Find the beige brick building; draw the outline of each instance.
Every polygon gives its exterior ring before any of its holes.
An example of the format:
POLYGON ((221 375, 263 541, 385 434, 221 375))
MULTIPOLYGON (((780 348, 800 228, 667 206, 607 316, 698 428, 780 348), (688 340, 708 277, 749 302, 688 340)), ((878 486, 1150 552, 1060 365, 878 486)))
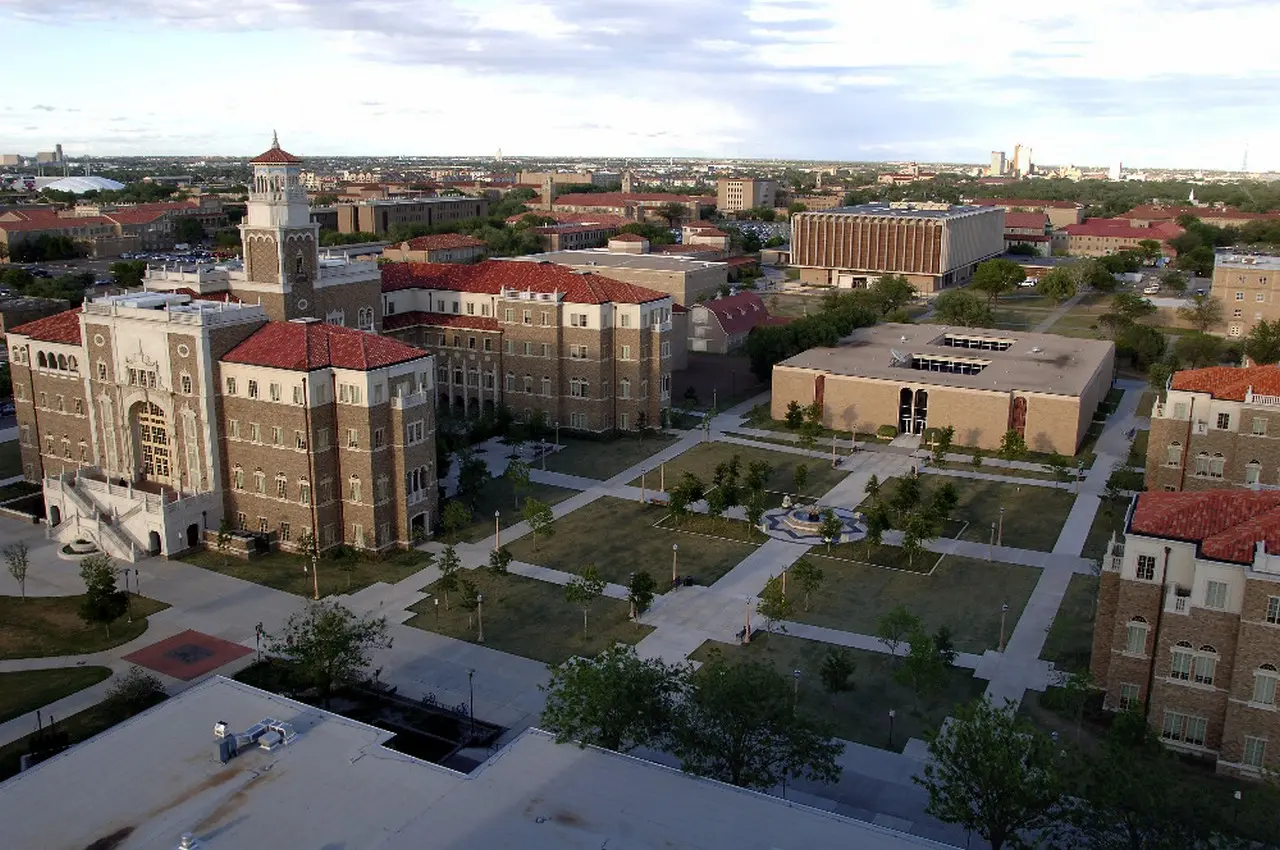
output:
POLYGON ((658 426, 670 404, 672 349, 672 299, 663 293, 549 263, 491 260, 475 265, 390 264, 383 267, 384 333, 432 352, 436 359, 438 408, 463 418, 491 414, 504 405, 519 417, 543 415, 547 423, 583 431, 630 430, 658 426))
POLYGON ((380 236, 398 227, 418 226, 429 227, 482 217, 488 214, 488 200, 483 198, 457 197, 434 197, 406 199, 375 199, 336 204, 338 229, 340 233, 372 233, 380 236))
POLYGON ((902 203, 874 203, 819 212, 803 212, 792 216, 791 265, 799 268, 801 282, 846 288, 865 287, 886 273, 904 275, 923 294, 928 295, 969 281, 978 263, 1004 252, 1003 210, 992 207, 955 207, 944 204, 902 203))
POLYGON ((1153 491, 1205 490, 1223 488, 1280 488, 1280 369, 1276 366, 1256 366, 1247 368, 1219 367, 1179 371, 1172 378, 1164 400, 1153 407, 1145 471, 1146 488, 1153 491))
POLYGON ((420 236, 407 241, 388 246, 382 250, 382 258, 394 262, 421 262, 466 263, 477 262, 487 255, 487 246, 484 241, 467 235, 450 233, 420 236))
POLYGON ((1280 300, 1275 291, 1280 285, 1280 255, 1223 250, 1216 253, 1210 295, 1222 301, 1227 336, 1232 337, 1246 336, 1259 321, 1274 321, 1280 318, 1280 300))
POLYGON ((716 181, 717 190, 716 203, 717 209, 723 213, 735 213, 754 208, 774 208, 778 189, 776 181, 765 178, 723 178, 716 181))
POLYGON ((1114 377, 1114 345, 1109 342, 1002 330, 888 323, 857 330, 836 348, 814 348, 773 366, 772 416, 782 420, 790 400, 804 405, 820 401, 826 427, 870 433, 887 424, 903 433, 922 434, 926 428, 954 426, 956 444, 994 450, 1010 428, 1021 434, 1030 450, 1074 455, 1114 377))
POLYGON ((1127 521, 1123 540, 1112 544, 1101 573, 1091 669, 1095 681, 1105 689, 1105 707, 1114 710, 1141 706, 1150 724, 1170 748, 1215 760, 1219 771, 1255 776, 1280 769, 1280 715, 1276 711, 1280 663, 1280 554, 1280 506, 1280 492, 1215 491, 1196 493, 1140 493, 1127 521))
POLYGON ((1035 199, 985 198, 976 198, 963 201, 974 206, 997 207, 1009 212, 1021 212, 1042 213, 1048 218, 1051 227, 1055 229, 1078 223, 1084 220, 1083 205, 1075 202, 1035 199))
POLYGON ((1092 218, 1078 224, 1069 225, 1056 232, 1054 248, 1065 250, 1070 256, 1089 257, 1099 257, 1112 255, 1121 251, 1137 249, 1142 241, 1152 240, 1161 244, 1162 253, 1168 257, 1177 253, 1166 242, 1181 234, 1184 230, 1174 223, 1166 222, 1154 224, 1149 227, 1141 227, 1127 219, 1114 219, 1092 218))
MULTIPOLYGON (((610 240, 610 248, 551 252, 514 258, 515 262, 552 263, 657 291, 671 297, 675 303, 685 306, 713 296, 728 283, 730 268, 724 263, 701 258, 714 252, 717 257, 720 250, 710 246, 689 246, 693 253, 651 254, 648 241, 643 239, 623 239, 635 234, 623 234, 610 240)), ((663 246, 680 249, 684 246, 663 246)))

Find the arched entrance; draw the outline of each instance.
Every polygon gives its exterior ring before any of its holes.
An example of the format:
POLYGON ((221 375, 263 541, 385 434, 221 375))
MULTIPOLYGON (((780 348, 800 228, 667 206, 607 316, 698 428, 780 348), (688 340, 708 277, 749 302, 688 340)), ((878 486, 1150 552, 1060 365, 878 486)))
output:
POLYGON ((168 484, 171 479, 171 469, 170 444, 166 418, 163 410, 155 404, 143 401, 133 407, 138 466, 138 471, 142 478, 168 484))
POLYGON ((427 533, 427 513, 421 513, 416 515, 411 519, 410 528, 410 539, 415 543, 426 539, 427 533))
POLYGON ((1025 438, 1025 434, 1027 410, 1027 402, 1025 397, 1018 397, 1014 399, 1011 409, 1009 424, 1010 429, 1016 431, 1020 437, 1025 438))
POLYGON ((912 425, 912 414, 913 392, 908 388, 900 389, 899 418, 898 427, 899 433, 910 433, 912 425))
POLYGON ((928 391, 921 389, 915 392, 914 397, 913 424, 913 434, 921 434, 925 431, 927 419, 928 391))
POLYGON ((922 389, 913 391, 905 387, 900 390, 899 399, 899 414, 898 429, 900 434, 922 434, 926 428, 927 418, 928 391, 922 389))
POLYGON ((198 524, 192 523, 187 527, 186 534, 187 547, 193 547, 199 544, 199 528, 198 524))
POLYGON ((153 530, 148 533, 148 550, 151 555, 158 555, 161 551, 161 538, 159 533, 153 530))
POLYGON ((61 515, 60 508, 56 505, 49 505, 48 516, 50 526, 58 526, 61 522, 61 515))

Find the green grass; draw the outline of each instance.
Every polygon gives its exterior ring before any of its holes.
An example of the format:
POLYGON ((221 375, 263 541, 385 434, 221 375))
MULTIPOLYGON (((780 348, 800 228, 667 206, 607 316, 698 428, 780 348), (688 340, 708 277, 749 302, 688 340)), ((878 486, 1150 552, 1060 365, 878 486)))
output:
POLYGON ((168 608, 166 604, 149 598, 131 595, 133 622, 123 617, 111 624, 109 637, 103 625, 88 625, 78 616, 82 595, 60 597, 29 597, 25 601, 18 597, 0 596, 0 659, 13 659, 87 654, 105 650, 127 643, 144 633, 148 624, 146 617, 168 608))
POLYGON ((1144 473, 1124 468, 1116 468, 1108 479, 1108 485, 1120 490, 1135 491, 1141 491, 1145 488, 1144 473))
POLYGON ((1106 555, 1106 548, 1113 532, 1119 537, 1123 531, 1125 516, 1129 503, 1128 499, 1108 500, 1104 498, 1100 503, 1081 553, 1082 557, 1097 561, 1106 555))
MULTIPOLYGON (((1057 481, 1061 480, 1055 473, 1045 470, 1031 470, 998 466, 989 463, 984 459, 983 465, 976 469, 969 463, 948 461, 941 464, 934 463, 932 459, 922 472, 928 473, 930 469, 939 469, 971 472, 975 471, 981 473, 1037 480, 1057 481)), ((1066 481, 1070 481, 1073 470, 1069 470, 1066 481)))
MULTIPOLYGON (((808 467, 808 479, 800 494, 816 497, 823 495, 848 474, 844 469, 832 469, 829 462, 762 448, 717 442, 704 443, 697 445, 665 464, 666 485, 669 490, 685 471, 691 472, 700 478, 704 484, 710 485, 717 464, 729 461, 733 455, 739 456, 741 476, 745 476, 751 461, 765 461, 771 465, 772 471, 766 484, 766 489, 795 494, 794 471, 801 462, 808 467)), ((638 477, 629 483, 633 486, 640 486, 638 477)), ((651 487, 658 482, 649 480, 645 480, 651 487)))
MULTIPOLYGON (((601 597, 592 604, 587 617, 587 628, 584 634, 582 609, 566 601, 564 586, 516 575, 496 576, 482 569, 463 573, 462 577, 474 583, 483 597, 483 609, 485 646, 552 664, 559 663, 575 655, 589 657, 618 642, 636 643, 653 629, 629 622, 629 604, 620 600, 601 597)), ((423 590, 434 595, 409 608, 417 614, 405 624, 470 642, 477 642, 479 624, 459 606, 457 593, 450 593, 451 609, 446 609, 443 602, 439 605, 438 622, 434 596, 442 593, 434 583, 423 590)))
MULTIPOLYGON (((829 549, 825 544, 813 546, 807 553, 812 556, 819 556, 892 569, 924 574, 931 572, 939 559, 938 553, 927 551, 911 559, 900 546, 871 544, 864 542, 849 542, 832 545, 829 549)), ((956 538, 964 529, 963 523, 949 519, 942 529, 939 538, 956 538)))
POLYGON ((561 442, 564 448, 546 458, 546 470, 599 480, 605 480, 618 474, 667 448, 675 442, 675 438, 664 434, 655 434, 644 439, 625 437, 609 441, 562 438, 561 442))
POLYGON ((973 677, 971 669, 949 668, 940 692, 926 700, 918 700, 912 690, 894 680, 893 675, 898 662, 886 654, 850 648, 846 650, 856 662, 852 691, 830 696, 821 685, 820 671, 823 659, 832 648, 830 644, 756 630, 749 645, 706 642, 689 657, 696 661, 706 661, 713 651, 719 650, 729 662, 753 660, 771 664, 789 680, 800 670, 797 709, 829 724, 837 737, 866 745, 900 752, 909 738, 922 738, 925 731, 939 725, 956 705, 968 702, 981 695, 987 683, 973 677), (889 739, 889 712, 895 710, 892 748, 889 739))
MULTIPOLYGON (((959 497, 958 505, 951 518, 969 524, 960 539, 983 543, 990 541, 992 523, 1000 523, 1000 508, 1004 508, 1002 541, 1004 546, 1051 552, 1074 502, 1075 495, 1062 489, 984 480, 945 478, 941 476, 927 476, 922 479, 923 500, 927 502, 931 494, 947 480, 954 484, 959 497)), ((881 499, 890 500, 899 479, 889 479, 882 483, 881 499)), ((860 508, 866 511, 867 505, 865 500, 860 508)))
MULTIPOLYGON (((516 507, 515 492, 508 479, 499 477, 486 480, 474 503, 471 522, 456 533, 440 534, 440 540, 447 543, 474 542, 490 536, 494 533, 494 512, 498 511, 500 527, 504 529, 523 521, 521 509, 516 507)), ((579 493, 580 491, 531 481, 520 493, 520 506, 528 498, 536 499, 553 506, 579 493)))
POLYGON ((1131 443, 1129 454, 1126 462, 1128 466, 1137 467, 1145 467, 1149 443, 1150 432, 1145 430, 1138 431, 1132 444, 1131 443))
POLYGON ((21 458, 20 445, 17 440, 0 443, 0 479, 7 478, 23 474, 21 458))
POLYGON ((308 559, 298 554, 275 551, 250 561, 224 555, 216 551, 199 552, 184 556, 183 560, 196 566, 307 598, 313 598, 317 578, 320 597, 353 592, 377 582, 394 583, 428 566, 428 554, 413 550, 392 555, 381 561, 352 552, 338 558, 323 554, 319 561, 318 577, 312 577, 308 559))
POLYGON ((111 674, 111 669, 99 666, 54 668, 0 673, 0 723, 21 716, 107 679, 111 674))
POLYGON ((821 557, 815 550, 812 559, 824 571, 824 583, 812 598, 809 611, 797 610, 792 617, 796 621, 863 634, 875 634, 879 618, 898 605, 905 605, 931 633, 943 624, 951 627, 957 650, 978 653, 999 646, 1001 604, 1009 604, 1005 633, 1007 641, 1041 573, 1035 568, 947 555, 931 575, 893 570, 821 557))
POLYGON ((1149 417, 1152 415, 1154 404, 1156 400, 1156 394, 1152 391, 1143 391, 1137 407, 1136 415, 1142 417, 1149 417))
POLYGON ((1057 669, 1072 672, 1087 673, 1090 664, 1095 608, 1099 578, 1091 575, 1075 574, 1071 578, 1063 599, 1047 635, 1040 658, 1054 663, 1057 669))
MULTIPOLYGON (((771 417, 771 404, 763 403, 754 407, 747 413, 746 424, 753 428, 784 433, 798 439, 799 432, 790 428, 785 420, 776 420, 771 417)), ((819 437, 829 439, 833 434, 846 441, 851 438, 851 432, 843 430, 834 430, 823 427, 819 437)), ((785 442, 792 445, 797 443, 797 439, 793 439, 785 442)))
MULTIPOLYGON (((758 544, 730 542, 654 525, 668 513, 665 508, 612 497, 602 497, 556 520, 552 537, 539 541, 528 535, 508 545, 515 559, 573 573, 592 562, 609 582, 627 584, 630 572, 645 570, 655 577, 660 588, 668 587, 671 568, 673 544, 678 544, 678 570, 681 575, 693 575, 700 584, 712 584, 755 550, 758 544)), ((726 537, 741 539, 745 533, 726 523, 726 537)), ((700 527, 692 519, 688 528, 700 527)))

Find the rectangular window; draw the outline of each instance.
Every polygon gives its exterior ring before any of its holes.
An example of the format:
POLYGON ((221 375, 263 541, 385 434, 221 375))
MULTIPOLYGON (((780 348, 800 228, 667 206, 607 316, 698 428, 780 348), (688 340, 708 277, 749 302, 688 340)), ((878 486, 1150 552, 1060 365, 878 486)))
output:
POLYGON ((551 348, 549 344, 543 343, 541 346, 541 356, 544 358, 550 358, 551 354, 551 348))
POLYGON ((1137 566, 1136 575, 1139 580, 1150 581, 1154 579, 1156 559, 1153 555, 1139 555, 1137 559, 1137 566))
POLYGON ((492 345, 492 339, 487 337, 483 339, 483 351, 487 352, 491 352, 493 350, 492 345))
POLYGON ((1225 582, 1213 581, 1208 581, 1206 585, 1205 604, 1206 608, 1225 609, 1227 602, 1227 591, 1228 587, 1225 582))
POLYGON ((282 397, 282 388, 280 384, 276 383, 271 383, 269 386, 269 397, 272 402, 279 402, 282 397))
POLYGON ((1176 467, 1180 466, 1181 456, 1181 446, 1177 444, 1172 444, 1167 447, 1166 454, 1166 464, 1172 467, 1176 467))
POLYGON ((1145 647, 1148 630, 1146 623, 1135 623, 1131 622, 1128 626, 1127 631, 1125 652, 1130 654, 1139 655, 1145 654, 1145 647))
POLYGON ((360 404, 362 396, 361 387, 351 384, 339 384, 339 402, 346 404, 360 404))
POLYGON ((1267 434, 1267 420, 1264 418, 1252 418, 1252 434, 1260 436, 1267 434))
POLYGON ((1267 602, 1265 617, 1266 622, 1273 624, 1280 624, 1280 596, 1270 596, 1267 602))
POLYGON ((372 446, 375 449, 381 449, 385 444, 385 428, 378 428, 373 431, 372 446))
POLYGON ((353 545, 360 548, 364 548, 365 542, 363 526, 355 523, 352 527, 352 541, 353 545))
POLYGON ((256 443, 261 441, 260 428, 259 423, 250 423, 250 440, 256 443))
POLYGON ((1122 711, 1137 706, 1139 699, 1139 689, 1138 685, 1129 683, 1121 683, 1119 691, 1119 704, 1122 711))
POLYGON ((1259 293, 1256 294, 1255 298, 1256 302, 1260 303, 1265 302, 1265 293, 1259 293))
POLYGON ((291 541, 291 527, 289 522, 280 522, 279 538, 282 543, 287 543, 291 541))
POLYGON ((265 487, 265 474, 259 470, 254 474, 255 484, 255 492, 260 495, 265 495, 266 492, 265 487))
POLYGON ((347 447, 350 449, 359 449, 359 433, 357 429, 347 429, 347 447))
POLYGON ((620 312, 618 326, 621 328, 631 328, 631 318, 629 314, 620 312))
POLYGON ((238 439, 240 436, 239 420, 232 419, 228 421, 228 433, 231 438, 238 439))
POLYGON ((373 385, 372 402, 375 405, 383 403, 384 386, 380 383, 373 385))
POLYGON ((472 336, 468 336, 467 341, 467 348, 470 350, 475 350, 477 345, 476 341, 476 337, 472 336))
POLYGON ((226 380, 226 394, 232 396, 236 395, 237 387, 236 379, 233 377, 228 377, 226 380))
POLYGON ((589 421, 586 414, 578 413, 572 413, 570 419, 570 424, 573 429, 586 430, 589 426, 589 421))
POLYGON ((1190 650, 1177 649, 1172 654, 1169 678, 1184 681, 1189 681, 1191 677, 1192 658, 1192 654, 1190 650))
POLYGON ((1262 768, 1265 760, 1266 740, 1252 737, 1244 737, 1243 763, 1247 766, 1257 768, 1262 768))
POLYGON ((631 345, 622 345, 620 351, 620 359, 626 361, 631 360, 631 345))
POLYGON ((276 479, 276 497, 282 499, 287 499, 287 480, 281 476, 276 479))
POLYGON ((238 512, 236 515, 236 525, 239 530, 245 530, 247 526, 247 516, 242 512, 238 512))
POLYGON ((533 352, 533 342, 523 342, 523 354, 526 356, 532 356, 533 352))
POLYGON ((1211 656, 1203 655, 1199 655, 1194 659, 1193 672, 1193 679, 1197 684, 1208 685, 1213 685, 1217 660, 1211 656))
POLYGON ((504 321, 508 323, 514 322, 514 310, 511 308, 504 308, 504 321))
POLYGON ((257 399, 259 396, 258 381, 251 379, 248 382, 248 397, 252 399, 257 399))
POLYGON ((588 326, 587 318, 587 314, 571 313, 570 316, 570 323, 572 327, 579 327, 584 328, 588 326))
POLYGON ((1235 301, 1244 301, 1244 292, 1238 290, 1235 294, 1235 301))
POLYGON ((317 432, 317 438, 316 451, 322 451, 328 450, 330 446, 330 431, 328 427, 320 427, 317 432))
POLYGON ((527 325, 532 325, 532 316, 530 310, 523 310, 522 313, 522 324, 527 325))
POLYGON ((271 430, 272 436, 272 444, 276 446, 282 445, 283 441, 283 431, 281 427, 277 426, 273 426, 271 430))
POLYGON ((305 506, 311 504, 311 486, 308 480, 302 480, 299 485, 299 494, 300 504, 305 506))
POLYGON ((1273 673, 1261 673, 1255 673, 1251 702, 1263 705, 1274 705, 1277 680, 1277 675, 1273 673))
POLYGON ((349 500, 354 503, 360 503, 362 498, 362 487, 360 479, 356 478, 352 478, 349 482, 349 500))
POLYGON ((452 313, 459 314, 460 311, 459 306, 459 302, 455 301, 452 304, 452 313))
POLYGON ((466 313, 469 315, 475 315, 475 306, 474 302, 466 302, 466 313))
POLYGON ((668 340, 661 343, 661 355, 663 358, 670 357, 671 353, 671 344, 668 340))
POLYGON ((192 393, 192 383, 190 375, 181 375, 180 382, 181 392, 188 395, 192 393))
POLYGON ((509 355, 514 353, 514 344, 512 340, 508 339, 504 341, 504 352, 509 355))
POLYGON ((486 303, 481 303, 481 317, 488 317, 490 314, 490 306, 486 303))
POLYGON ((1261 467, 1253 462, 1245 466, 1244 475, 1244 484, 1255 484, 1259 483, 1261 467))
POLYGON ((266 517, 258 517, 258 530, 260 534, 264 534, 268 533, 269 525, 266 517))
POLYGON ((1228 429, 1230 424, 1230 413, 1217 413, 1216 426, 1219 429, 1228 429))
POLYGON ((304 389, 302 385, 293 386, 293 403, 300 405, 304 403, 304 389))
POLYGON ((306 450, 306 439, 305 432, 296 429, 295 434, 295 448, 299 450, 306 450))
POLYGON ((512 374, 508 374, 505 378, 505 390, 512 393, 515 392, 515 376, 512 374))

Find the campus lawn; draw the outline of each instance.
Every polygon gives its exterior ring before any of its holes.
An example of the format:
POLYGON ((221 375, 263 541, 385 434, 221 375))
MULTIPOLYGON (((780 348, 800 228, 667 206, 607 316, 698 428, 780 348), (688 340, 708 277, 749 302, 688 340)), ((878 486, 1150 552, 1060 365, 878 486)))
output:
MULTIPOLYGON (((183 560, 190 564, 307 598, 315 596, 315 579, 311 573, 309 559, 297 554, 277 550, 249 561, 212 550, 184 556, 183 560)), ((380 561, 351 551, 340 557, 322 555, 317 568, 320 597, 354 592, 377 582, 394 583, 428 566, 430 555, 413 550, 391 555, 380 561)))
POLYGON ((1071 577, 1068 587, 1047 635, 1040 658, 1054 663, 1057 669, 1072 672, 1087 672, 1089 668, 1098 584, 1098 577, 1090 575, 1076 574, 1071 577))
MULTIPOLYGON (((606 480, 641 462, 675 443, 675 437, 659 433, 641 439, 637 437, 623 437, 612 440, 590 440, 561 437, 562 449, 546 457, 546 470, 599 480, 606 480)), ((540 460, 534 468, 542 468, 540 460)))
MULTIPOLYGON (((925 551, 912 558, 899 546, 881 544, 876 545, 865 542, 848 542, 828 546, 824 544, 813 546, 808 554, 909 572, 927 574, 933 570, 941 557, 937 552, 925 551)), ((941 530, 939 538, 956 538, 964 530, 964 523, 950 519, 941 530)))
POLYGON ((1120 490, 1129 491, 1142 491, 1145 487, 1145 477, 1143 472, 1122 468, 1116 468, 1108 479, 1108 485, 1120 490))
MULTIPOLYGON (((590 606, 584 633, 582 609, 566 601, 564 586, 512 574, 497 576, 483 569, 461 572, 460 577, 472 582, 483 597, 484 646, 554 664, 574 656, 590 657, 618 642, 634 644, 653 629, 629 622, 629 604, 623 601, 602 596, 590 606)), ((440 603, 437 617, 436 596, 444 597, 434 582, 422 590, 433 595, 410 607, 416 614, 406 625, 477 643, 479 622, 460 607, 458 593, 450 593, 450 606, 440 603)))
POLYGON ((109 636, 101 624, 88 624, 78 616, 82 595, 55 597, 29 597, 24 601, 20 597, 0 596, 0 659, 10 659, 89 654, 122 645, 140 636, 148 626, 147 617, 168 607, 162 602, 131 594, 133 622, 129 624, 127 615, 112 623, 109 636))
POLYGON ((1110 500, 1102 498, 1081 553, 1082 557, 1097 561, 1106 555, 1107 545, 1113 532, 1119 537, 1122 535, 1126 513, 1129 505, 1129 499, 1125 498, 1110 500))
MULTIPOLYGON (((668 515, 666 508, 612 497, 602 497, 556 520, 552 537, 536 541, 531 533, 507 545, 515 559, 577 574, 590 562, 610 582, 626 584, 632 571, 648 570, 663 590, 668 586, 672 562, 672 544, 679 544, 677 569, 681 576, 691 575, 701 584, 709 585, 729 571, 754 550, 759 543, 736 542, 745 538, 745 528, 724 521, 724 539, 691 532, 683 528, 705 532, 707 526, 691 517, 688 526, 678 529, 654 525, 668 515)), ((710 524, 719 525, 718 521, 706 520, 710 524)))
MULTIPOLYGON (((785 420, 776 420, 772 418, 771 403, 763 403, 750 409, 746 417, 746 425, 752 428, 779 432, 789 435, 793 438, 784 442, 795 445, 798 439, 799 432, 790 428, 785 420)), ((833 434, 844 440, 848 440, 852 437, 850 431, 828 429, 824 427, 821 432, 820 437, 828 440, 833 434)), ((746 439, 759 439, 759 438, 743 435, 746 439)))
POLYGON ((1148 390, 1143 392, 1139 400, 1137 408, 1136 415, 1142 417, 1149 417, 1152 415, 1154 404, 1156 400, 1156 394, 1152 391, 1148 390))
MULTIPOLYGON (((766 484, 766 489, 795 494, 794 471, 801 462, 808 466, 808 479, 800 494, 818 497, 828 491, 847 474, 845 468, 833 469, 828 461, 760 448, 720 442, 703 442, 692 448, 665 464, 666 485, 669 490, 680 478, 684 472, 692 472, 709 486, 713 478, 715 467, 737 455, 740 461, 740 479, 745 476, 750 463, 754 461, 763 461, 771 464, 772 472, 766 484)), ((646 477, 646 484, 656 487, 657 480, 649 481, 655 474, 646 477)), ((640 486, 639 478, 629 482, 633 486, 640 486)))
MULTIPOLYGON (((943 624, 951 628, 957 650, 976 653, 999 646, 1001 604, 1010 605, 1005 620, 1006 641, 1013 630, 1041 572, 1034 568, 949 555, 943 558, 931 574, 896 570, 824 557, 815 548, 808 557, 824 571, 823 585, 812 595, 809 611, 798 605, 792 620, 857 633, 874 635, 880 618, 899 604, 907 607, 931 633, 943 624)), ((917 560, 931 566, 938 556, 931 553, 917 560)))
MULTIPOLYGON (((969 524, 959 539, 983 543, 989 543, 992 523, 1000 524, 1000 508, 1004 508, 1002 541, 1004 546, 1045 551, 1052 551, 1076 495, 1066 490, 1030 484, 1018 484, 985 480, 945 478, 941 476, 925 476, 922 480, 923 501, 927 502, 931 494, 946 481, 951 481, 957 490, 959 502, 951 518, 969 524)), ((897 478, 881 482, 881 499, 890 500, 897 485, 897 478)), ((859 509, 866 510, 868 503, 864 500, 859 509)))
POLYGON ((7 478, 23 474, 19 442, 16 440, 0 443, 0 479, 7 478))
POLYGON ((899 663, 887 654, 850 648, 845 649, 857 663, 853 676, 854 690, 835 695, 828 694, 822 686, 820 672, 823 659, 834 647, 830 644, 762 631, 754 631, 749 645, 705 642, 689 658, 705 662, 714 651, 721 651, 729 662, 753 660, 769 663, 790 680, 799 669, 798 709, 829 724, 838 738, 900 752, 909 738, 922 738, 925 731, 939 725, 955 706, 979 697, 987 685, 985 681, 974 678, 970 669, 950 668, 939 693, 927 699, 918 699, 912 690, 894 680, 893 673, 899 663), (891 709, 895 711, 892 747, 890 747, 888 717, 891 709))
POLYGON ((98 666, 82 667, 53 668, 0 673, 0 723, 28 713, 107 679, 112 674, 109 668, 98 666))
POLYGON ((1145 468, 1149 442, 1150 432, 1145 430, 1138 431, 1132 444, 1131 443, 1129 454, 1126 462, 1128 466, 1139 468, 1145 468))
POLYGON ((509 479, 500 477, 487 480, 476 498, 472 512, 472 521, 456 533, 440 534, 440 540, 447 543, 472 542, 484 539, 494 533, 494 511, 500 512, 500 527, 504 529, 523 521, 522 508, 526 498, 536 499, 553 506, 578 493, 580 491, 531 481, 527 487, 521 489, 519 507, 516 502, 516 495, 509 479))

